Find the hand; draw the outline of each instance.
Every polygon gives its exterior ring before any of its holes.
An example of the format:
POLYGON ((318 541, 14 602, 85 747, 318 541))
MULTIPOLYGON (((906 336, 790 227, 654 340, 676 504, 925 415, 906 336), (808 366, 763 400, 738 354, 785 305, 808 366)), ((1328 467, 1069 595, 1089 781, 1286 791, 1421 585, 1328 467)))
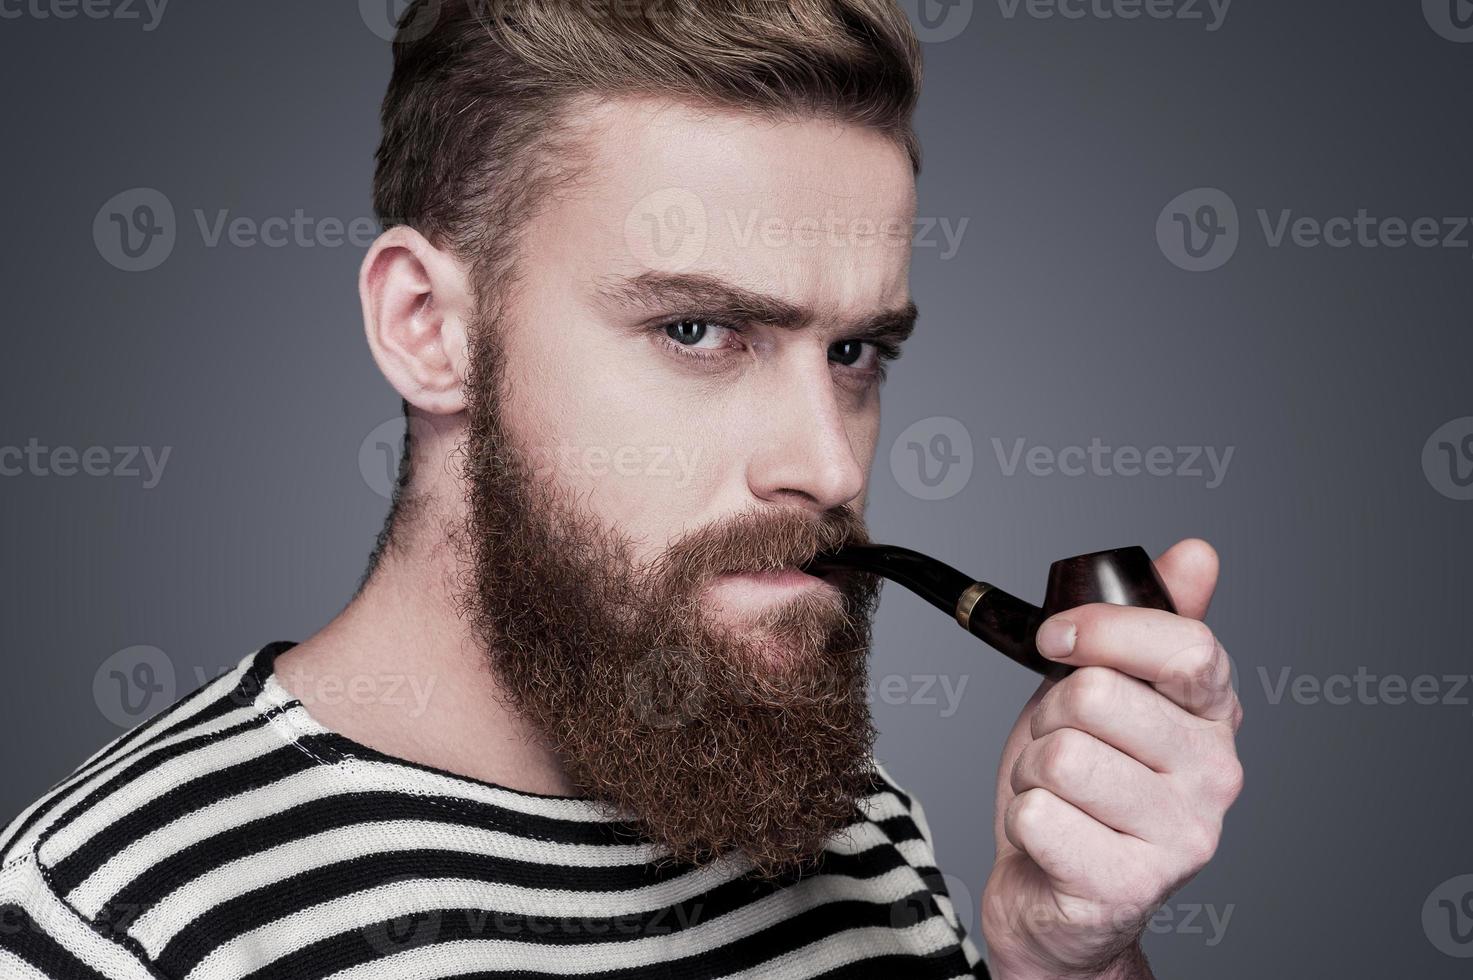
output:
POLYGON ((1240 792, 1243 777, 1234 742, 1243 712, 1230 682, 1230 661, 1210 630, 1202 622, 1217 582, 1217 556, 1208 543, 1194 539, 1178 543, 1154 563, 1181 613, 1096 603, 1061 612, 1040 626, 1039 651, 1078 668, 1061 682, 1045 681, 1025 706, 1006 743, 999 768, 995 822, 997 857, 983 895, 982 925, 993 975, 999 978, 1151 977, 1137 943, 1145 924, 1164 901, 1208 862, 1217 849, 1224 815, 1240 792))

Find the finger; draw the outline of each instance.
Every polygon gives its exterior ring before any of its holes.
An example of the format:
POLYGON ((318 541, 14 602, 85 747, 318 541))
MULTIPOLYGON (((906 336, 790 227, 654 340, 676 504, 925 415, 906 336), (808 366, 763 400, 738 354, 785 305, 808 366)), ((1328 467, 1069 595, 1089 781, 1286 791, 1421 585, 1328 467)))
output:
POLYGON ((1153 562, 1181 615, 1194 619, 1204 619, 1218 581, 1219 561, 1217 553, 1209 543, 1199 538, 1190 538, 1177 543, 1153 562))
POLYGON ((1100 894, 1105 884, 1137 880, 1141 869, 1149 864, 1150 845, 1106 826, 1045 788, 1036 788, 1017 795, 1007 808, 1003 824, 1007 838, 1019 850, 1028 855, 1061 890, 1079 897, 1092 897, 1100 894))
POLYGON ((1005 809, 1013 796, 1009 781, 1012 766, 1018 755, 1032 739, 1029 729, 1030 719, 1036 707, 1056 682, 1044 678, 1020 713, 1005 742, 997 772, 995 788, 997 804, 994 809, 994 839, 999 857, 1009 847, 1004 828, 1005 809))
POLYGON ((1172 843, 1171 828, 1188 825, 1180 803, 1164 776, 1089 734, 1073 728, 1057 729, 1034 741, 1021 753, 1012 771, 1011 786, 1017 795, 1036 788, 1045 789, 1111 829, 1151 843, 1172 843))
POLYGON ((1218 725, 1188 712, 1143 681, 1110 668, 1088 666, 1075 671, 1046 693, 1030 720, 1030 733, 1035 740, 1062 729, 1077 729, 1090 734, 1158 773, 1186 772, 1210 748, 1205 730, 1218 725))
POLYGON ((1229 718, 1236 709, 1236 697, 1231 687, 1231 663, 1210 629, 1201 621, 1155 609, 1094 603, 1068 609, 1044 621, 1036 636, 1037 647, 1044 656, 1077 667, 1094 665, 1111 667, 1151 683, 1168 698, 1194 714, 1214 721, 1229 718))

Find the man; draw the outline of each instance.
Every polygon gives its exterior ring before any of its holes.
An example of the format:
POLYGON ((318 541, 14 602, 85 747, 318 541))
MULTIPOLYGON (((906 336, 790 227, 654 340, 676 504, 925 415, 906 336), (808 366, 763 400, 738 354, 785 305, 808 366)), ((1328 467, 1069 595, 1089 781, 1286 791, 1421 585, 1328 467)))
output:
POLYGON ((879 428, 879 384, 916 320, 907 281, 918 155, 910 121, 920 75, 917 45, 893 0, 743 0, 594 4, 562 0, 448 1, 407 10, 385 108, 374 195, 388 229, 365 256, 360 283, 368 345, 408 413, 405 463, 389 521, 357 596, 329 625, 301 643, 275 642, 84 763, 0 835, 0 955, 6 976, 138 978, 311 977, 988 977, 971 934, 981 924, 994 977, 1150 977, 1137 940, 1154 907, 1209 861, 1242 778, 1232 743, 1240 715, 1223 652, 1201 621, 1216 580, 1215 556, 1202 542, 1182 542, 1158 562, 1182 614, 1090 605, 1057 617, 1040 631, 1041 649, 1080 668, 1026 704, 998 767, 997 858, 978 923, 960 921, 939 875, 923 810, 876 764, 864 690, 874 578, 798 572, 817 550, 866 537, 861 513, 879 428), (424 711, 401 693, 431 691, 424 711))

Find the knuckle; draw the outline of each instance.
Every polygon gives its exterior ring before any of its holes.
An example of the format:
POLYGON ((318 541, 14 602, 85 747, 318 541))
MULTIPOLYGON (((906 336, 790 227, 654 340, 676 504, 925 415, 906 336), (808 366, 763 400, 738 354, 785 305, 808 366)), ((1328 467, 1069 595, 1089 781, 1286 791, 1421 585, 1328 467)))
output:
POLYGON ((1183 846, 1184 854, 1194 872, 1207 864, 1215 854, 1220 840, 1220 831, 1216 826, 1196 822, 1188 824, 1183 836, 1183 846))
POLYGON ((1086 737, 1075 729, 1059 729, 1041 743, 1038 763, 1040 774, 1046 783, 1057 786, 1071 782, 1080 768, 1084 747, 1082 743, 1086 737))
POLYGON ((1218 673, 1218 656, 1215 642, 1210 639, 1206 642, 1193 641, 1170 660, 1167 666, 1167 676, 1162 680, 1174 680, 1187 685, 1193 689, 1200 690, 1214 684, 1218 673))
POLYGON ((1235 756, 1231 756, 1213 770, 1210 784, 1214 797, 1228 804, 1236 800, 1244 786, 1245 772, 1241 762, 1235 756))
POLYGON ((1070 685, 1068 711, 1071 717, 1087 724, 1103 722, 1112 716, 1119 691, 1114 672, 1107 668, 1092 665, 1078 669, 1066 681, 1070 685))
POLYGON ((1008 809, 1008 822, 1015 836, 1026 839, 1034 835, 1046 820, 1047 797, 1042 789, 1030 789, 1015 796, 1008 809))
POLYGON ((1202 648, 1208 651, 1213 651, 1218 646, 1214 631, 1201 620, 1190 620, 1187 632, 1187 641, 1190 648, 1202 648))
POLYGON ((1020 752, 1015 760, 1009 774, 1009 784, 1015 793, 1021 793, 1028 787, 1027 778, 1029 756, 1032 745, 1020 752))
POLYGON ((1051 689, 1041 698, 1030 719, 1029 726, 1031 736, 1035 740, 1042 738, 1049 730, 1053 718, 1060 713, 1060 702, 1067 690, 1068 683, 1073 680, 1072 676, 1051 689))

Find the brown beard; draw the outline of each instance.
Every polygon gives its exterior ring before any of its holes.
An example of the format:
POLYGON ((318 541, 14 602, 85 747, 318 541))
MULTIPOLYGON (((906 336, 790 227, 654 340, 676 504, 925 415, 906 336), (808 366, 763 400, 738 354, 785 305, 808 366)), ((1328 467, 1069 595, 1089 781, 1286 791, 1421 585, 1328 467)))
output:
POLYGON ((569 500, 553 479, 544 479, 505 428, 502 409, 504 355, 491 329, 481 328, 471 348, 465 467, 468 509, 461 547, 468 573, 458 601, 484 648, 509 706, 543 733, 579 791, 633 816, 646 837, 669 851, 668 859, 701 865, 738 850, 762 879, 805 868, 833 834, 858 818, 854 802, 872 789, 874 729, 866 697, 870 624, 881 583, 875 576, 853 574, 833 580, 837 590, 807 590, 736 629, 711 621, 702 610, 701 590, 723 570, 754 571, 801 564, 818 551, 867 538, 862 518, 844 507, 816 519, 792 509, 754 509, 682 535, 655 561, 638 568, 626 539, 569 500))

